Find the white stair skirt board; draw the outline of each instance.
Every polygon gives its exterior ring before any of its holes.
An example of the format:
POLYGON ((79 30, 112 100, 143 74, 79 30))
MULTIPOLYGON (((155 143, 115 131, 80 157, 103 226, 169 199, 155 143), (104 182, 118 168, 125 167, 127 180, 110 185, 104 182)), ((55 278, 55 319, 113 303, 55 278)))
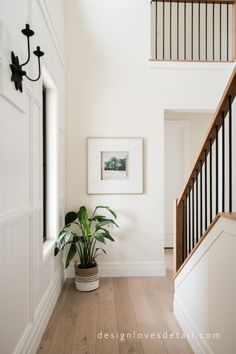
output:
POLYGON ((236 265, 236 261, 233 253, 236 245, 236 221, 227 218, 222 216, 211 229, 209 233, 177 276, 174 282, 175 293, 174 296, 174 313, 195 354, 209 353, 220 354, 225 351, 230 354, 235 352, 234 341, 234 332, 236 312, 235 306, 236 286, 232 276, 232 270, 236 265), (210 339, 209 336, 215 336, 210 339))
POLYGON ((213 354, 205 339, 203 338, 200 339, 199 333, 200 333, 199 329, 197 328, 196 327, 187 313, 183 305, 176 295, 175 294, 174 301, 174 314, 182 328, 184 334, 185 334, 186 338, 190 344, 192 349, 195 354, 203 354, 201 353, 208 354, 213 354))
MULTIPOLYGON (((98 264, 99 268, 99 273, 100 277, 140 277, 144 276, 148 277, 157 276, 165 276, 166 272, 166 267, 164 261, 155 261, 151 262, 102 262, 98 264)), ((74 278, 74 269, 72 264, 71 266, 67 268, 66 273, 66 278, 74 278)))
POLYGON ((36 310, 34 314, 34 318, 33 323, 29 324, 20 340, 18 345, 13 354, 34 354, 36 353, 41 340, 50 318, 53 310, 61 291, 64 280, 63 274, 60 270, 56 276, 54 281, 52 281, 44 295, 36 310))

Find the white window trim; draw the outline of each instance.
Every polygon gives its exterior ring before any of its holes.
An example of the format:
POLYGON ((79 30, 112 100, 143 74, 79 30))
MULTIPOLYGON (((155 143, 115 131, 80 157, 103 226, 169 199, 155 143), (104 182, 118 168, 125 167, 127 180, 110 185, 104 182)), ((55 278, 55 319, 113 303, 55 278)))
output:
POLYGON ((58 202, 58 108, 57 89, 55 84, 48 71, 44 65, 42 68, 42 83, 45 87, 47 91, 47 101, 46 114, 49 118, 47 121, 47 131, 49 138, 50 142, 50 146, 47 150, 47 239, 43 243, 43 236, 40 232, 41 241, 40 254, 41 265, 45 263, 49 256, 53 254, 55 242, 59 231, 58 202))

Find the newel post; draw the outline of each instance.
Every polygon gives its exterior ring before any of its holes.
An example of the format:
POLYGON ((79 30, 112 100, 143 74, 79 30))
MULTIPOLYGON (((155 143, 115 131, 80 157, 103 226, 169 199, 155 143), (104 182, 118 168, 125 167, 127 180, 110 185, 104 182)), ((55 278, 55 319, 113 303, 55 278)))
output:
POLYGON ((174 237, 173 243, 174 247, 173 256, 173 274, 175 275, 182 263, 182 226, 181 222, 182 214, 181 207, 178 203, 178 199, 177 198, 174 202, 173 209, 174 213, 173 220, 173 239, 174 237))

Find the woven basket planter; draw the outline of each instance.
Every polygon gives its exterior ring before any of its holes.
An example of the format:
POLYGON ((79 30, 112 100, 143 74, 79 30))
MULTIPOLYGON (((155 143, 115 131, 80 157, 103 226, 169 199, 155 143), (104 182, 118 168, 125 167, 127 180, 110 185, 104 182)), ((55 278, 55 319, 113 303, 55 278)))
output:
POLYGON ((79 266, 75 266, 75 285, 77 290, 82 291, 91 291, 96 289, 99 287, 99 283, 98 266, 86 269, 79 268, 79 266))

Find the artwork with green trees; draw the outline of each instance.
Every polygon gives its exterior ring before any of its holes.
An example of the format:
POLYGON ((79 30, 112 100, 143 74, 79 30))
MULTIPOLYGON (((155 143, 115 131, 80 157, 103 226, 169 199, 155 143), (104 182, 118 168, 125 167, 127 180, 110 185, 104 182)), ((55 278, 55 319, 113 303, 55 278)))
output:
POLYGON ((102 179, 127 179, 128 177, 128 152, 102 152, 102 179))

